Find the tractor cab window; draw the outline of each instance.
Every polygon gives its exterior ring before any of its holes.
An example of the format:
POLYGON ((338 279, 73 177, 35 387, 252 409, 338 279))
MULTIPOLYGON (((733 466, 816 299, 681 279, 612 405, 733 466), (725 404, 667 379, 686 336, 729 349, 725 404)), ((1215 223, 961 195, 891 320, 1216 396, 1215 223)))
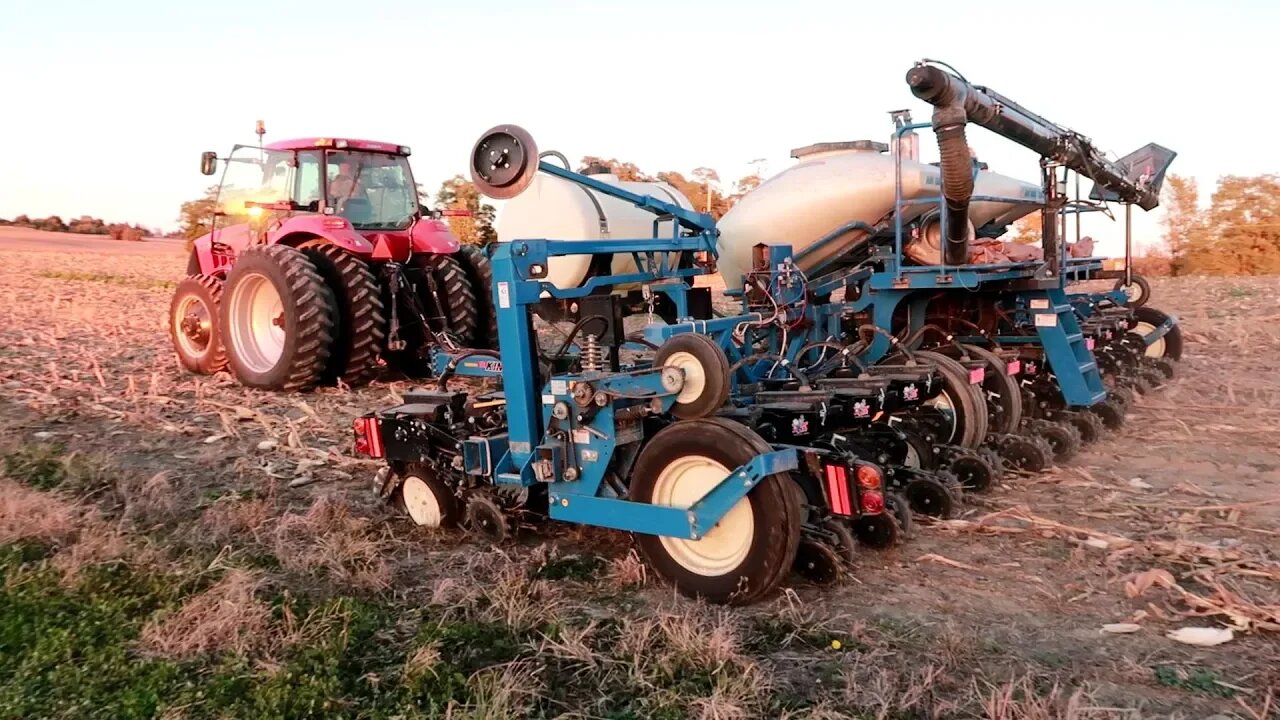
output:
POLYGON ((326 172, 327 176, 328 205, 359 229, 403 229, 409 226, 418 211, 415 187, 406 157, 391 154, 362 151, 330 150, 327 154, 326 172))
POLYGON ((260 210, 245 206, 247 202, 260 203, 287 202, 290 198, 294 175, 292 152, 265 150, 249 146, 236 146, 228 159, 219 190, 217 207, 224 217, 223 225, 249 221, 251 217, 261 214, 260 210))
POLYGON ((322 182, 323 153, 319 150, 306 150, 297 153, 297 186, 293 197, 299 209, 311 212, 319 212, 323 193, 322 182))

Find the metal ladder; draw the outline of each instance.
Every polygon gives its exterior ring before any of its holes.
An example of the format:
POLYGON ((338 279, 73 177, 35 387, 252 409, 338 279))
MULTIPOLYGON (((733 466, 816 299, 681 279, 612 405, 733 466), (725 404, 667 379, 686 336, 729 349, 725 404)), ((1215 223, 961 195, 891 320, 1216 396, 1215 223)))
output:
POLYGON ((1028 306, 1041 344, 1067 404, 1071 406, 1086 407, 1105 400, 1106 393, 1096 360, 1082 332, 1077 318, 1064 290, 1059 287, 1046 290, 1031 292, 1026 295, 1028 306))

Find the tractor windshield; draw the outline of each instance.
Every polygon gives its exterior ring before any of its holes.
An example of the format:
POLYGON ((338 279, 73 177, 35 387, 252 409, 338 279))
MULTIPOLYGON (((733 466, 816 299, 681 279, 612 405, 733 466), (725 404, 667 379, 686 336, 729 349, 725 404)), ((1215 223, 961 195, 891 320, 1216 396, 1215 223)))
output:
POLYGON ((326 153, 327 205, 349 220, 355 228, 367 230, 407 229, 418 211, 417 191, 405 156, 365 151, 331 150, 326 153))
POLYGON ((288 202, 291 198, 294 173, 293 152, 264 150, 257 147, 236 146, 227 160, 219 191, 217 209, 224 215, 226 225, 246 221, 251 217, 262 212, 251 206, 258 203, 264 204, 288 202))

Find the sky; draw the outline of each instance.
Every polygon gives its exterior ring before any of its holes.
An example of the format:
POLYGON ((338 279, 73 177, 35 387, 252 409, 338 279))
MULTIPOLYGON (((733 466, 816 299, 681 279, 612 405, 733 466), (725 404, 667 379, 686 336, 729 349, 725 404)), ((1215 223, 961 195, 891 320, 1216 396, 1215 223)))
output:
MULTIPOLYGON (((530 129, 541 149, 558 149, 574 160, 588 154, 628 160, 651 172, 711 166, 728 182, 754 171, 749 161, 765 157, 765 176, 787 168, 790 149, 821 141, 888 138, 890 109, 909 108, 923 121, 930 109, 912 97, 902 78, 915 60, 945 59, 975 83, 991 87, 1055 122, 1074 128, 1117 157, 1153 140, 1180 153, 1170 172, 1196 177, 1206 198, 1219 175, 1280 172, 1280 144, 1266 124, 1280 113, 1273 57, 1280 2, 934 2, 700 1, 594 2, 388 0, 383 2, 166 1, 2 0, 0 15, 0 216, 86 215, 175 229, 179 206, 211 183, 198 172, 199 153, 254 141, 254 121, 265 120, 268 140, 321 135, 360 137, 410 145, 416 179, 431 188, 466 169, 467 154, 481 131, 508 121, 530 129)), ((969 134, 977 154, 997 172, 1036 181, 1036 156, 978 128, 969 134)), ((1116 253, 1123 224, 1090 217, 1084 228, 1116 253)), ((1158 212, 1135 212, 1135 237, 1141 245, 1159 237, 1158 212)))

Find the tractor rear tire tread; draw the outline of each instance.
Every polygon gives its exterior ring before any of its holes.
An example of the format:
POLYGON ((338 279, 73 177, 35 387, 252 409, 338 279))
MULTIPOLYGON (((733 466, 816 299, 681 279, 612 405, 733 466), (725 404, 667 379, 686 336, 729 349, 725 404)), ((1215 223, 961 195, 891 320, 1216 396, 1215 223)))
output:
POLYGON ((462 264, 455 255, 443 254, 433 254, 418 257, 426 258, 422 267, 432 273, 437 289, 441 296, 438 300, 442 306, 442 315, 448 324, 447 328, 442 327, 432 328, 437 331, 448 331, 462 346, 470 346, 476 338, 480 316, 477 296, 462 264))
POLYGON ((327 243, 320 243, 302 248, 304 252, 313 263, 333 294, 336 302, 337 314, 334 332, 335 339, 327 365, 320 379, 320 384, 334 384, 339 380, 352 387, 368 383, 380 370, 380 357, 385 342, 386 322, 383 303, 378 282, 366 262, 337 246, 327 243))
MULTIPOLYGON (((300 251, 284 245, 266 245, 248 248, 238 257, 228 276, 225 288, 228 295, 233 294, 236 284, 251 269, 276 281, 283 302, 286 326, 293 325, 293 334, 286 337, 284 350, 280 361, 271 369, 263 373, 255 373, 239 362, 230 332, 226 333, 228 355, 232 371, 242 384, 253 388, 290 392, 310 388, 317 383, 330 355, 337 312, 333 295, 312 262, 300 251)), ((230 325, 230 303, 224 303, 222 315, 224 328, 230 325)))
POLYGON ((476 348, 487 349, 498 349, 498 334, 496 310, 493 300, 493 279, 492 266, 489 258, 479 246, 465 245, 460 248, 458 255, 476 297, 479 316, 476 333, 473 341, 476 348))

